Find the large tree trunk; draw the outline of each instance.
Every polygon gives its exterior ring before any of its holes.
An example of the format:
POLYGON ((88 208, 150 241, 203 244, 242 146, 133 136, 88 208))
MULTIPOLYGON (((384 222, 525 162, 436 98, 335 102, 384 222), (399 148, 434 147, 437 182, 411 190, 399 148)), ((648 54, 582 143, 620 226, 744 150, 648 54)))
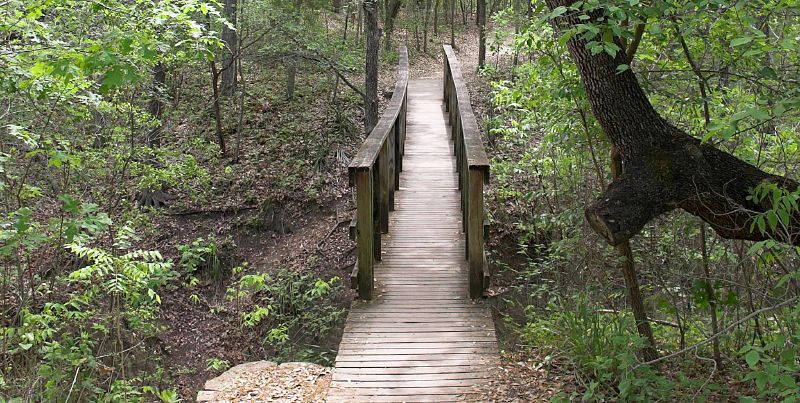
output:
MULTIPOLYGON (((764 172, 756 167, 695 138, 668 122, 656 112, 631 69, 618 73, 617 66, 627 63, 627 57, 623 51, 612 57, 603 52, 593 56, 583 40, 577 34, 568 40, 569 51, 579 70, 593 113, 611 142, 619 151, 623 164, 623 174, 611 183, 605 193, 585 209, 586 216, 593 229, 614 246, 619 245, 638 233, 650 220, 670 210, 681 208, 705 221, 723 238, 758 240, 773 238, 799 245, 800 214, 794 214, 785 229, 774 230, 767 228, 765 233, 750 230, 754 217, 771 207, 771 200, 760 204, 748 199, 752 189, 765 182, 772 182, 791 190, 797 189, 797 182, 764 172)), ((553 22, 557 29, 581 23, 578 13, 569 12, 559 17, 553 22)), ((551 9, 572 4, 575 0, 546 0, 551 9)))
POLYGON ((364 0, 363 5, 366 27, 367 48, 365 66, 365 97, 364 101, 365 119, 365 133, 368 135, 378 122, 378 107, 377 98, 378 76, 378 57, 380 34, 378 23, 378 7, 377 0, 364 0))
MULTIPOLYGON (((227 26, 223 26, 222 39, 225 44, 225 55, 221 65, 221 94, 224 96, 230 96, 235 92, 236 86, 236 61, 238 50, 238 37, 237 32, 227 26)), ((237 15, 236 10, 237 4, 237 0, 225 0, 224 7, 224 14, 227 20, 235 27, 237 23, 237 15)))

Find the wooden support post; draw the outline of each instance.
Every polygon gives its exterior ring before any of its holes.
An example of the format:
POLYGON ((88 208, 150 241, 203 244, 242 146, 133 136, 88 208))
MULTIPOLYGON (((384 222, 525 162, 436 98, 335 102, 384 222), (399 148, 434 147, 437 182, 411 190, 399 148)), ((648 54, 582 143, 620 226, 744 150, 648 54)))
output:
POLYGON ((386 140, 381 147, 378 159, 378 170, 379 204, 380 233, 388 233, 388 229, 390 189, 390 157, 388 139, 386 140))
POLYGON ((373 228, 373 254, 374 260, 382 260, 381 249, 381 235, 382 231, 381 220, 381 209, 382 205, 380 195, 380 168, 381 162, 379 157, 374 167, 371 171, 372 175, 373 191, 372 189, 373 203, 373 215, 371 221, 373 228))
POLYGON ((484 220, 483 197, 484 172, 477 169, 469 169, 469 186, 468 220, 469 224, 467 245, 468 249, 469 277, 469 290, 470 298, 475 299, 483 297, 484 274, 483 272, 484 262, 484 233, 483 224, 484 220))
POLYGON ((387 190, 388 194, 387 225, 387 233, 388 231, 388 211, 395 211, 395 192, 399 178, 397 167, 398 158, 397 153, 397 136, 399 124, 399 115, 387 137, 387 154, 389 162, 387 190))
POLYGON ((373 291, 373 268, 374 260, 372 244, 374 239, 373 202, 373 187, 372 172, 369 170, 358 170, 355 174, 357 201, 356 237, 358 254, 357 262, 358 268, 358 294, 360 299, 367 300, 372 299, 373 291))

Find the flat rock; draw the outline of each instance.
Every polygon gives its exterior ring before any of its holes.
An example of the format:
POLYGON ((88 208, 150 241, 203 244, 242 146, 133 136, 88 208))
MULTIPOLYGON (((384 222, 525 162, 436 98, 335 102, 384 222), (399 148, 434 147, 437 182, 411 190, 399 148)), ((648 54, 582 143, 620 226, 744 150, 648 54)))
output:
POLYGON ((221 375, 206 382, 203 390, 198 393, 197 402, 261 402, 265 401, 284 402, 325 402, 331 378, 331 369, 310 363, 297 362, 278 364, 267 361, 258 361, 239 365, 230 369, 221 375))

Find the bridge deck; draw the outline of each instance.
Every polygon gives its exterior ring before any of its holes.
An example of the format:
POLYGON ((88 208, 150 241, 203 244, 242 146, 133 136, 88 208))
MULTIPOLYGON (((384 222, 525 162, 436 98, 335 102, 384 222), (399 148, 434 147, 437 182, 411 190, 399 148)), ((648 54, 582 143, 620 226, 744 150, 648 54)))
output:
POLYGON ((390 216, 389 232, 382 237, 382 260, 375 265, 376 296, 373 301, 355 301, 348 317, 327 401, 450 401, 469 400, 471 387, 486 380, 490 366, 496 362, 498 351, 494 328, 489 310, 482 302, 468 299, 468 271, 462 227, 462 217, 453 146, 443 107, 441 80, 411 80, 408 87, 408 118, 405 151, 399 191, 395 195, 395 209, 390 216))

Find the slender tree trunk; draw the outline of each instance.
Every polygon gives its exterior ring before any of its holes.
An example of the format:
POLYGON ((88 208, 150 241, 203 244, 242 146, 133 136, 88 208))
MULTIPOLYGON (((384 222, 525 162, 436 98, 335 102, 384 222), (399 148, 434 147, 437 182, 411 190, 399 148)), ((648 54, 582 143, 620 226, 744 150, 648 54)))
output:
POLYGON ((297 64, 297 59, 293 56, 287 57, 286 68, 287 76, 286 99, 290 101, 293 97, 295 87, 296 76, 297 64))
POLYGON ((454 23, 455 13, 456 0, 451 0, 450 5, 450 46, 455 47, 454 23))
MULTIPOLYGON (((221 68, 222 81, 221 94, 224 96, 230 96, 235 92, 236 86, 236 66, 235 66, 238 50, 238 35, 236 30, 224 25, 222 33, 222 38, 225 45, 225 57, 223 58, 221 68)), ((235 28, 237 23, 237 0, 225 0, 224 7, 224 15, 231 25, 235 28)))
POLYGON ((157 126, 151 129, 148 135, 148 145, 151 147, 160 147, 162 140, 162 132, 163 126, 161 122, 163 116, 164 104, 164 96, 166 96, 165 85, 166 87, 166 69, 162 63, 158 63, 153 70, 153 80, 152 91, 148 106, 148 111, 152 117, 158 120, 157 126))
POLYGON ((211 72, 213 101, 212 106, 215 119, 215 129, 219 147, 223 156, 226 154, 225 141, 222 128, 222 120, 220 106, 220 96, 219 85, 220 73, 216 66, 216 62, 212 61, 208 64, 211 72))
POLYGON ((349 24, 350 16, 349 8, 347 8, 347 10, 344 14, 343 38, 343 42, 347 42, 348 24, 349 24))
MULTIPOLYGON (((700 224, 701 250, 702 264, 704 277, 705 289, 709 305, 708 307, 711 319, 712 334, 717 334, 719 330, 717 311, 717 302, 716 297, 711 280, 709 265, 709 260, 707 248, 707 240, 705 228, 706 224, 702 221, 700 224)), ((712 341, 714 359, 718 369, 722 369, 722 361, 718 337, 712 341)))
POLYGON ((427 53, 428 49, 428 27, 429 17, 431 5, 431 0, 425 0, 424 24, 423 29, 423 52, 427 53))
POLYGON ((417 1, 412 1, 412 11, 413 15, 412 15, 414 27, 414 31, 415 49, 417 52, 421 51, 421 41, 419 25, 419 20, 418 5, 417 1))
POLYGON ((476 14, 477 24, 479 31, 479 45, 478 62, 479 68, 484 67, 486 55, 486 0, 477 0, 476 10, 476 14))
MULTIPOLYGON (((651 361, 658 358, 658 354, 655 348, 656 344, 648 318, 641 293, 640 287, 638 282, 632 250, 628 240, 616 245, 616 249, 622 260, 621 270, 625 281, 628 298, 636 323, 638 333, 647 340, 648 345, 642 349, 642 355, 646 361, 651 361)), ((611 154, 611 165, 612 175, 615 180, 622 175, 623 164, 620 155, 614 148, 611 154)))
POLYGON ((365 97, 364 101, 365 119, 365 133, 368 135, 378 122, 378 107, 377 98, 378 76, 378 53, 379 49, 380 33, 378 25, 378 7, 377 0, 364 0, 363 6, 366 24, 367 48, 366 52, 365 73, 365 97))
POLYGON ((362 7, 358 7, 357 25, 356 36, 356 42, 360 42, 361 38, 361 35, 363 31, 363 24, 364 20, 363 11, 362 7))
POLYGON ((434 36, 438 36, 439 16, 439 9, 440 1, 442 0, 435 0, 435 4, 433 10, 433 32, 434 36))

